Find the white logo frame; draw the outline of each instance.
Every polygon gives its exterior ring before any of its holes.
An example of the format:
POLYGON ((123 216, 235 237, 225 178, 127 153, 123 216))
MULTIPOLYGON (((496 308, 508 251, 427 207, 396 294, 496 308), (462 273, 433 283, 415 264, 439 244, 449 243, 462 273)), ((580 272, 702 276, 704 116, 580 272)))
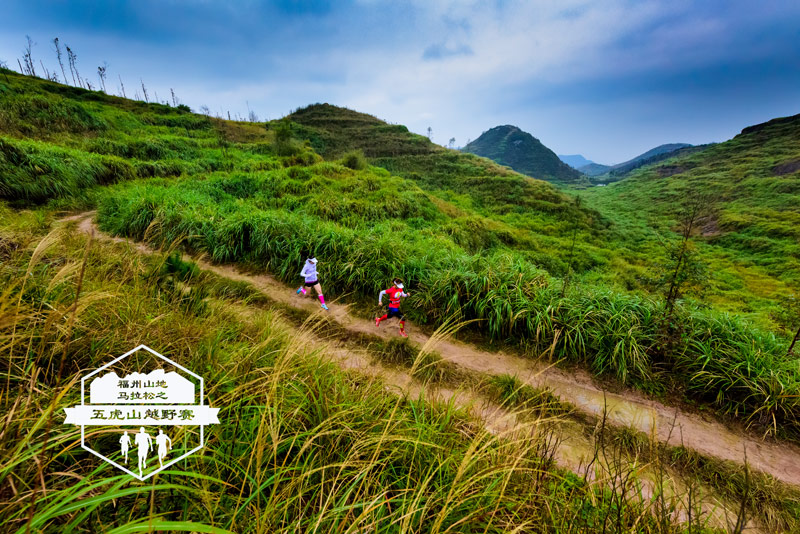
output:
MULTIPOLYGON (((204 428, 206 424, 200 423, 200 444, 196 447, 173 459, 145 475, 141 475, 111 459, 87 445, 85 441, 85 424, 81 424, 81 447, 88 452, 139 480, 144 481, 182 460, 204 448, 205 444, 205 437, 204 428)), ((199 381, 200 388, 199 397, 199 405, 193 406, 204 406, 204 379, 200 376, 145 345, 141 344, 81 378, 81 407, 85 406, 85 387, 86 381, 106 369, 141 350, 145 350, 154 356, 167 362, 176 368, 193 377, 199 381)))

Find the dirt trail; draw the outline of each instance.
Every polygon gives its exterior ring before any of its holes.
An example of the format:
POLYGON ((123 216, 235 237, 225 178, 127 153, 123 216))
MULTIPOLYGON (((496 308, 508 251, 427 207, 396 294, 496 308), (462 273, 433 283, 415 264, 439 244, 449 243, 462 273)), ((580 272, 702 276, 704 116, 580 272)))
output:
MULTIPOLYGON (((452 403, 465 410, 491 433, 499 437, 540 435, 547 430, 541 421, 530 421, 473 391, 448 388, 419 382, 406 372, 376 363, 367 351, 352 350, 343 343, 319 338, 312 332, 306 332, 305 339, 316 348, 324 348, 323 354, 344 369, 349 369, 381 380, 387 390, 415 398, 421 395, 433 402, 452 403)), ((250 283, 276 302, 328 316, 348 330, 376 335, 375 326, 349 315, 347 305, 334 305, 329 314, 320 310, 316 301, 294 296, 288 287, 268 275, 252 275, 241 273, 233 267, 211 264, 202 258, 192 258, 201 268, 227 278, 250 283)), ((586 473, 589 479, 604 486, 610 473, 597 463, 587 470, 587 465, 595 455, 593 441, 583 433, 581 425, 572 420, 558 420, 553 430, 559 441, 554 450, 553 459, 558 466, 581 475, 586 473)), ((699 487, 695 499, 707 526, 726 529, 736 521, 737 505, 719 498, 711 488, 699 487)), ((143 243, 106 235, 98 230, 92 219, 94 211, 61 219, 65 222, 78 222, 78 230, 106 241, 125 243, 141 253, 152 254, 157 252, 143 243)), ((628 459, 628 466, 635 470, 640 486, 628 488, 631 496, 651 499, 657 494, 656 476, 650 465, 628 459)), ((449 361, 460 364, 459 351, 464 350, 470 355, 494 356, 451 341, 436 342, 436 349, 441 355, 450 354, 449 361)), ((663 488, 669 502, 672 495, 685 495, 686 489, 677 473, 667 473, 663 488)), ((688 522, 687 503, 678 497, 672 515, 672 521, 688 522)), ((411 340, 422 345, 429 342, 429 338, 422 333, 412 333, 411 340)), ((746 532, 759 533, 764 531, 750 518, 745 527, 746 532)), ((496 366, 463 366, 468 369, 491 373, 496 366)), ((376 332, 381 337, 388 338, 396 335, 393 327, 376 332)), ((539 380, 544 373, 540 371, 530 377, 539 380)), ((252 314, 254 310, 242 308, 241 313, 252 314)), ((555 375, 556 370, 547 369, 543 372, 555 375)), ((550 385, 546 381, 529 383, 550 385)))
MULTIPOLYGON (((546 438, 549 431, 556 441, 553 451, 553 460, 557 466, 582 476, 586 475, 589 481, 602 486, 608 485, 610 473, 602 458, 587 469, 587 464, 592 461, 595 452, 592 440, 585 435, 577 421, 560 419, 532 420, 505 408, 473 391, 449 388, 420 382, 404 371, 377 363, 367 350, 354 350, 344 342, 320 338, 308 330, 303 335, 303 345, 322 350, 322 354, 345 370, 352 370, 381 381, 387 391, 414 399, 421 396, 433 403, 452 403, 457 407, 465 410, 490 433, 500 438, 546 438)), ((705 526, 726 529, 736 522, 737 504, 720 499, 711 488, 701 486, 697 489, 694 516, 696 522, 698 508, 702 516, 700 520, 705 526)), ((640 497, 646 501, 654 498, 658 491, 657 478, 654 470, 650 464, 627 458, 624 465, 634 471, 639 484, 628 488, 629 496, 635 501, 640 497)), ((667 502, 675 505, 670 519, 679 523, 687 523, 689 519, 685 497, 687 489, 677 473, 666 472, 663 484, 667 502)), ((742 532, 760 534, 765 531, 751 517, 742 532)), ((257 312, 243 307, 239 311, 244 315, 251 315, 257 312)))
MULTIPOLYGON (((578 411, 600 418, 605 407, 608 422, 613 425, 632 427, 670 445, 690 448, 705 456, 743 463, 745 449, 748 463, 752 469, 768 474, 785 483, 800 486, 800 447, 790 443, 771 442, 730 430, 721 423, 695 414, 687 413, 646 398, 637 392, 611 393, 598 388, 587 373, 574 371, 567 372, 535 361, 500 352, 494 353, 482 351, 466 344, 451 340, 436 341, 434 349, 445 360, 465 370, 495 375, 506 374, 515 375, 524 382, 535 387, 548 387, 561 399, 574 405, 578 411)), ((303 298, 296 295, 292 289, 269 275, 255 275, 242 273, 232 265, 215 265, 201 257, 193 259, 201 268, 233 280, 245 281, 262 291, 275 301, 297 309, 326 314, 343 328, 353 332, 379 336, 386 339, 397 336, 397 325, 384 323, 377 329, 374 322, 354 317, 348 310, 349 306, 329 302, 330 312, 321 312, 317 299, 303 298)), ((87 212, 62 219, 66 221, 79 221, 78 230, 118 242, 127 242, 142 252, 153 253, 152 249, 143 244, 101 234, 93 222, 94 212, 87 212)), ((410 326, 409 335, 412 342, 421 346, 429 342, 431 338, 410 326)), ((486 421, 497 421, 490 416, 486 421)))

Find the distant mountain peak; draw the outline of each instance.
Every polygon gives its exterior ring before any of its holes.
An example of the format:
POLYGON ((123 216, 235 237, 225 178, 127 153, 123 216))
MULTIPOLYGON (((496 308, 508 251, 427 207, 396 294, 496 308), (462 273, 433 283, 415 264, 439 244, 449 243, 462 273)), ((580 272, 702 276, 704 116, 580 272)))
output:
POLYGON ((516 171, 526 175, 556 183, 573 183, 582 181, 584 178, 582 174, 559 159, 557 155, 532 135, 516 126, 507 124, 494 127, 486 131, 477 139, 468 144, 463 150, 481 156, 489 158, 500 164, 510 167, 516 171))
POLYGON ((578 154, 572 155, 558 155, 559 159, 568 165, 575 169, 579 170, 583 167, 589 165, 596 164, 595 162, 586 158, 582 155, 578 154))

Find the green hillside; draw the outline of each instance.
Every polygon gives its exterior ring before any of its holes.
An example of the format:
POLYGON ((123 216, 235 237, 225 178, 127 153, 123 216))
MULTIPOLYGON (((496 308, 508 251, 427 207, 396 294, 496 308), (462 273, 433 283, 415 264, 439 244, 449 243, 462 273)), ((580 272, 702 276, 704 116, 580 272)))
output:
MULTIPOLYGON (((677 238, 666 214, 652 226, 639 205, 632 213, 630 201, 649 203, 647 188, 626 195, 628 183, 590 192, 581 203, 545 182, 526 177, 477 156, 451 151, 370 116, 326 105, 309 106, 280 121, 263 124, 227 122, 159 104, 145 104, 22 77, 8 71, 8 81, 0 82, 0 197, 12 210, 39 206, 40 212, 97 208, 99 224, 107 232, 165 246, 176 243, 222 262, 234 262, 294 284, 304 252, 318 255, 329 300, 344 296, 369 314, 376 294, 394 276, 403 276, 412 290, 406 310, 414 324, 436 326, 453 319, 470 322, 469 333, 485 341, 507 343, 532 355, 547 354, 657 394, 671 392, 757 425, 772 420, 772 431, 794 435, 800 428, 800 384, 793 360, 785 355, 789 340, 770 315, 779 307, 775 288, 788 289, 794 275, 779 276, 759 264, 745 262, 698 236, 699 257, 715 266, 710 298, 688 290, 676 304, 674 314, 665 319, 663 290, 645 281, 646 275, 668 261, 659 241, 672 242, 677 238), (751 299, 742 298, 752 278, 771 283, 771 290, 751 299), (664 325, 666 319, 681 324, 680 337, 664 325)), ((752 133, 731 142, 727 158, 752 163, 768 159, 776 169, 798 157, 786 146, 789 126, 752 133), (772 151, 778 146, 791 152, 776 159, 772 151), (764 141, 748 145, 753 136, 764 141)), ((731 202, 769 202, 772 185, 763 195, 731 202)), ((660 171, 642 171, 641 180, 658 181, 662 166, 660 171)), ((665 193, 664 206, 675 206, 677 199, 665 193)), ((765 226, 791 221, 784 217, 765 226)), ((795 180, 796 173, 779 179, 795 180)))
POLYGON ((656 156, 672 153, 680 149, 692 147, 692 145, 685 143, 672 143, 660 145, 622 163, 616 164, 612 166, 613 168, 623 170, 635 168, 635 165, 642 162, 650 160, 656 156))
MULTIPOLYGON (((316 254, 328 303, 371 318, 376 294, 395 276, 403 277, 411 294, 402 305, 415 330, 459 323, 467 340, 587 370, 598 376, 669 401, 686 402, 776 437, 800 440, 800 381, 796 357, 788 353, 792 317, 778 314, 798 280, 798 117, 750 128, 730 142, 639 170, 625 182, 577 193, 522 175, 479 156, 452 151, 368 115, 324 104, 303 108, 284 119, 267 123, 230 122, 159 104, 141 103, 0 71, 0 334, 8 430, 0 438, 4 472, 15 477, 1 519, 22 529, 70 531, 93 513, 121 522, 147 510, 154 524, 129 524, 126 531, 175 530, 174 516, 184 531, 201 531, 196 524, 212 524, 233 532, 341 529, 346 512, 376 503, 363 525, 406 523, 411 531, 520 531, 532 526, 555 532, 591 532, 613 515, 618 532, 681 531, 646 512, 641 501, 622 499, 552 465, 551 437, 504 441, 481 430, 460 410, 387 394, 384 387, 323 360, 331 337, 356 337, 277 305, 248 285, 216 277, 173 254, 144 255, 134 248, 64 230, 63 215, 95 209, 100 230, 167 250, 184 250, 277 278, 291 295, 305 254, 316 254), (203 374, 222 409, 220 426, 209 434, 209 449, 151 484, 137 485, 79 448, 80 433, 55 424, 49 408, 78 399, 73 389, 62 398, 68 379, 145 341, 203 374), (683 200, 711 197, 719 207, 687 245, 709 269, 705 292, 697 283, 687 285, 671 303, 653 280, 670 273, 670 253, 680 241, 675 220, 683 200), (48 498, 30 499, 45 479, 48 498), (322 506, 320 495, 332 496, 336 505, 322 506)), ((377 342, 366 337, 352 341, 360 352, 418 355, 410 344, 377 342)), ((550 399, 546 393, 517 390, 517 377, 495 377, 506 398, 550 399)), ((551 417, 540 401, 520 419, 551 417)), ((621 431, 631 451, 643 446, 621 431)), ((465 386, 456 374, 452 387, 465 386)))
POLYGON ((800 114, 746 128, 732 140, 711 146, 700 152, 683 155, 635 171, 626 179, 604 188, 593 188, 584 194, 589 204, 616 221, 625 241, 638 243, 646 250, 657 251, 657 245, 652 229, 665 233, 675 228, 677 215, 690 199, 700 197, 707 203, 698 237, 709 268, 709 277, 703 300, 719 308, 753 313, 768 308, 768 316, 788 329, 796 322, 787 308, 792 297, 800 294, 800 114))
POLYGON ((674 145, 663 145, 649 152, 649 155, 643 155, 628 162, 611 167, 603 173, 608 175, 604 177, 593 178, 593 182, 604 183, 620 180, 639 168, 650 165, 672 158, 678 158, 702 151, 712 145, 687 145, 683 146, 679 145, 673 150, 666 148, 674 145), (657 151, 661 149, 664 151, 657 151))
POLYGON ((295 129, 297 136, 308 138, 316 151, 327 158, 339 158, 346 152, 356 149, 362 150, 368 158, 405 155, 424 155, 443 151, 443 148, 430 142, 426 137, 409 132, 405 126, 389 124, 371 115, 328 104, 314 104, 294 111, 286 118, 300 126, 295 129))
POLYGON ((495 127, 485 132, 478 138, 468 144, 463 150, 478 155, 488 158, 500 164, 508 166, 522 174, 560 184, 578 183, 586 180, 582 174, 565 163, 552 151, 531 135, 514 126, 506 125, 495 127))
POLYGON ((611 166, 596 163, 592 163, 581 167, 578 170, 584 174, 591 177, 599 176, 607 173, 611 168, 611 166))
MULTIPOLYGON (((405 126, 388 124, 372 116, 328 104, 315 104, 297 110, 285 118, 291 122, 293 135, 300 139, 307 139, 315 150, 326 158, 338 158, 351 151, 361 151, 372 165, 385 168, 393 174, 410 180, 423 189, 433 193, 445 201, 463 205, 484 215, 492 216, 511 213, 524 213, 535 218, 564 219, 559 213, 571 210, 565 196, 558 192, 548 183, 518 174, 485 158, 444 148, 429 141, 426 137, 411 133, 405 126)), ((280 121, 273 121, 269 127, 277 128, 280 121)), ((591 220, 592 214, 584 214, 584 219, 591 220)))

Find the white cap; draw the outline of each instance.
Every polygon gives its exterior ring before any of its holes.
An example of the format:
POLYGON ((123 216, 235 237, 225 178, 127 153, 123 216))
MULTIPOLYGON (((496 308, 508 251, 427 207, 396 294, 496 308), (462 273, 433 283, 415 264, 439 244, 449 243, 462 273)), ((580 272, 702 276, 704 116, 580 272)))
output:
POLYGON ((307 261, 311 261, 310 262, 315 264, 317 263, 317 259, 314 257, 315 258, 311 258, 307 261))
POLYGON ((403 289, 404 287, 405 286, 401 283, 395 283, 396 287, 400 288, 398 289, 403 289))

